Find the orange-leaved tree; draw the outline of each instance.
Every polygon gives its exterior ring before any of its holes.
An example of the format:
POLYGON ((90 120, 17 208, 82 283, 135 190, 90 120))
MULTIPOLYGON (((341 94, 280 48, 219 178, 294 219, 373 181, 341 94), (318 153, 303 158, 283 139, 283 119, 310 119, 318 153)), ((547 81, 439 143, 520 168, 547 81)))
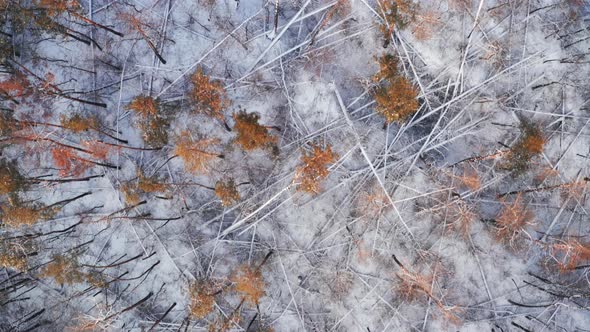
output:
POLYGON ((168 189, 168 185, 163 181, 156 176, 146 176, 142 170, 138 170, 136 178, 122 184, 120 190, 123 195, 127 204, 133 205, 138 204, 141 200, 141 195, 148 193, 154 193, 163 192, 168 189))
MULTIPOLYGON (((104 163, 83 157, 77 153, 75 149, 59 146, 61 147, 55 147, 50 150, 55 164, 59 169, 60 176, 77 176, 82 174, 96 165, 116 169, 117 167, 108 163, 104 163)), ((104 150, 105 145, 94 145, 91 150, 87 150, 83 149, 83 153, 87 154, 95 158, 105 159, 108 152, 104 150)))
POLYGON ((312 149, 311 153, 303 152, 301 159, 302 165, 297 168, 296 172, 295 181, 298 182, 297 190, 312 193, 318 193, 320 190, 320 182, 329 175, 328 165, 333 164, 337 158, 337 154, 333 152, 330 145, 327 145, 325 149, 323 149, 318 145, 312 145, 312 149))
MULTIPOLYGON (((60 126, 65 129, 67 129, 75 133, 79 133, 83 132, 92 131, 102 134, 119 142, 124 143, 128 143, 128 141, 119 138, 109 133, 105 130, 101 129, 101 124, 97 116, 90 115, 86 116, 78 112, 68 115, 62 115, 60 118, 60 126)), ((42 125, 57 126, 50 124, 44 124, 42 125)))
POLYGON ((260 148, 272 148, 276 146, 277 138, 269 133, 268 127, 258 124, 260 117, 257 113, 248 113, 244 111, 239 111, 238 113, 234 113, 233 117, 236 123, 234 127, 237 132, 237 142, 241 145, 243 149, 248 151, 260 148))
POLYGON ((159 101, 150 96, 138 95, 131 102, 126 108, 133 111, 140 117, 145 118, 153 116, 157 116, 159 113, 159 101))
POLYGON ((14 193, 24 188, 26 181, 19 171, 15 163, 8 161, 4 159, 0 159, 0 195, 6 195, 14 193))
POLYGON ((132 110, 138 117, 138 124, 141 131, 143 140, 148 146, 160 148, 168 143, 168 134, 167 130, 169 125, 169 120, 163 114, 162 115, 160 101, 150 96, 138 95, 131 102, 127 107, 127 109, 132 110))
POLYGON ((98 120, 95 116, 88 116, 86 117, 79 113, 75 113, 68 116, 63 114, 60 118, 61 125, 65 128, 77 133, 94 129, 99 127, 98 120))
POLYGON ((215 192, 216 196, 220 199, 222 204, 227 207, 239 201, 240 199, 240 195, 234 180, 230 178, 226 181, 218 181, 215 186, 215 192))
POLYGON ((141 36, 146 42, 150 48, 154 53, 161 63, 166 64, 166 61, 159 52, 156 46, 152 41, 148 34, 148 30, 154 31, 157 34, 159 34, 156 29, 153 29, 150 24, 147 23, 140 19, 136 13, 131 14, 127 13, 123 13, 119 15, 119 19, 128 25, 130 30, 138 32, 141 36))
POLYGON ((385 117, 387 123, 398 121, 404 121, 417 112, 419 105, 417 99, 418 92, 411 82, 403 76, 399 74, 397 67, 398 63, 397 59, 392 55, 387 54, 378 59, 380 67, 379 71, 373 78, 375 82, 382 82, 375 89, 374 96, 376 103, 376 111, 385 117))
POLYGON ((532 123, 527 120, 522 120, 520 126, 521 135, 517 141, 509 150, 505 155, 505 159, 501 166, 503 168, 511 171, 514 176, 520 175, 527 171, 530 168, 533 158, 543 152, 546 140, 542 131, 538 125, 532 123))
POLYGON ((22 241, 3 241, 0 245, 0 267, 13 269, 19 271, 24 271, 28 268, 27 255, 27 251, 29 250, 30 244, 22 241))
POLYGON ((54 279, 57 283, 62 284, 71 284, 83 282, 85 278, 85 274, 81 270, 76 258, 72 256, 55 255, 50 263, 47 264, 41 273, 41 277, 50 277, 54 279))
POLYGON ((336 4, 327 12, 323 19, 318 25, 311 37, 310 45, 314 44, 317 36, 320 31, 327 26, 330 21, 335 17, 341 19, 347 16, 351 12, 351 7, 350 0, 337 0, 336 4))
POLYGON ((262 267, 268 260, 273 253, 271 250, 258 265, 254 266, 244 264, 236 271, 234 273, 230 279, 234 285, 236 292, 239 293, 243 300, 244 301, 254 305, 258 305, 261 299, 265 294, 265 289, 266 285, 262 273, 262 267))
POLYGON ((177 140, 175 148, 175 155, 179 157, 183 160, 186 169, 194 173, 205 172, 207 171, 212 161, 219 158, 224 158, 225 155, 207 150, 219 143, 219 139, 200 139, 194 140, 188 131, 183 131, 177 140))
POLYGON ((195 281, 191 284, 189 289, 191 302, 189 308, 190 314, 197 319, 201 319, 205 317, 213 311, 215 303, 215 296, 221 292, 220 287, 210 280, 200 279, 195 281))
POLYGON ((231 130, 225 121, 224 110, 231 105, 230 99, 227 97, 227 93, 221 81, 212 78, 204 73, 203 69, 200 67, 191 75, 192 89, 189 93, 189 96, 195 105, 195 110, 198 112, 203 113, 222 122, 228 131, 231 130))
POLYGON ((91 195, 91 192, 87 192, 71 198, 61 200, 48 205, 38 202, 23 201, 16 195, 12 195, 8 200, 8 204, 2 207, 2 210, 0 215, 2 223, 10 227, 31 226, 40 220, 53 218, 64 206, 84 197, 91 195))
POLYGON ((380 28, 385 40, 384 46, 386 47, 389 43, 390 36, 396 28, 403 29, 409 24, 415 20, 416 13, 418 9, 418 5, 411 0, 378 0, 379 9, 380 9, 383 16, 380 28))
POLYGON ((38 222, 43 216, 43 208, 39 205, 25 204, 21 202, 17 199, 10 199, 10 203, 2 207, 2 211, 0 214, 1 220, 4 225, 14 228, 24 226, 30 226, 38 222))
POLYGON ((562 272, 567 272, 579 269, 579 265, 590 261, 590 243, 581 241, 574 239, 568 239, 551 245, 551 258, 556 261, 559 268, 562 272))
POLYGON ((70 15, 84 22, 114 34, 123 38, 123 34, 113 29, 92 20, 79 13, 82 7, 77 0, 35 0, 39 7, 46 9, 47 13, 50 17, 55 17, 63 14, 66 15, 70 15))
POLYGON ((18 103, 17 99, 26 97, 33 93, 34 90, 27 78, 23 73, 17 70, 5 80, 0 80, 0 98, 10 100, 18 103))
POLYGON ((444 296, 441 296, 435 293, 434 286, 438 284, 435 279, 435 275, 428 273, 421 273, 411 270, 403 265, 395 255, 392 257, 401 270, 395 274, 399 282, 397 288, 397 294, 403 299, 410 302, 415 301, 424 296, 435 303, 443 317, 453 323, 460 323, 460 318, 458 315, 459 311, 457 307, 446 305, 444 301, 444 296))
POLYGON ((514 248, 518 248, 521 243, 518 241, 528 226, 533 224, 534 218, 534 214, 526 205, 523 201, 522 195, 518 194, 512 203, 501 200, 503 207, 495 219, 496 225, 496 237, 501 241, 509 245, 514 248))

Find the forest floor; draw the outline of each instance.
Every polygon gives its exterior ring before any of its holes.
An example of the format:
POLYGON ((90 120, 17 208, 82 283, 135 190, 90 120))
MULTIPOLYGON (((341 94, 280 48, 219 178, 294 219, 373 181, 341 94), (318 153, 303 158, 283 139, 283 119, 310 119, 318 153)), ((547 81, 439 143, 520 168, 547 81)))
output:
POLYGON ((0 331, 590 331, 590 205, 588 197, 590 177, 590 5, 584 0, 275 0, 87 0, 0 0, 0 64, 0 331))

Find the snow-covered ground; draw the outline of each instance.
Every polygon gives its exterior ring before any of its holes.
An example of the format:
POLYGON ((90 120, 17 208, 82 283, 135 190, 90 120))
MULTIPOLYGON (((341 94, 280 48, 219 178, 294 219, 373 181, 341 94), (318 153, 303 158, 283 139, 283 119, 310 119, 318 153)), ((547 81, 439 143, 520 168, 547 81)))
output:
MULTIPOLYGON (((144 0, 128 1, 88 0, 75 12, 121 33, 123 38, 66 12, 52 17, 64 26, 86 34, 87 44, 58 33, 17 31, 12 20, 1 21, 13 49, 0 81, 9 82, 18 71, 31 83, 30 95, 1 94, 2 110, 18 121, 7 131, 0 125, 1 160, 13 163, 28 184, 16 192, 0 194, 1 248, 3 255, 26 260, 25 267, 0 262, 0 330, 11 331, 204 331, 590 331, 590 225, 588 191, 590 172, 590 14, 586 0, 420 0, 410 23, 385 36, 382 30, 388 0, 144 0), (415 85, 420 109, 406 121, 388 123, 374 109, 378 59, 386 53, 398 57, 400 73, 415 85), (229 100, 217 118, 195 111, 191 78, 198 69, 223 86, 229 100), (240 110, 257 113, 278 147, 246 150, 236 142, 235 115, 240 110), (169 143, 155 149, 144 141, 141 116, 128 106, 139 95, 156 99, 169 143), (301 191, 302 158, 315 148, 331 147, 336 156, 314 194, 301 191), (527 162, 528 168, 519 174, 506 170, 512 152, 522 141, 527 123, 542 131, 543 149, 527 162), (202 172, 190 172, 178 149, 178 141, 216 139, 204 149, 217 155, 202 172), (59 172, 65 166, 56 162, 73 146, 88 150, 109 149, 100 166, 66 158, 89 167, 75 175, 59 172), (237 277, 246 270, 262 273, 264 296, 250 302, 237 277), (102 130, 77 131, 51 126, 74 114, 97 118, 102 130), (44 211, 30 225, 11 225, 7 213, 18 204, 44 211), (218 182, 231 179, 237 184, 240 199, 225 206, 213 190, 218 182), (207 315, 196 316, 195 291, 209 285, 214 302, 207 315), (147 176, 160 184, 157 190, 137 189, 138 179, 147 176), (62 257, 71 264, 53 276, 50 271, 62 257), (96 175, 87 181, 57 182, 46 179, 76 179, 96 175), (90 193, 71 202, 51 205, 86 193, 90 193)), ((59 1, 15 1, 24 5, 58 9, 59 1)), ((8 12, 9 0, 0 0, 3 16, 8 12)), ((259 286, 253 277, 246 285, 259 286)))

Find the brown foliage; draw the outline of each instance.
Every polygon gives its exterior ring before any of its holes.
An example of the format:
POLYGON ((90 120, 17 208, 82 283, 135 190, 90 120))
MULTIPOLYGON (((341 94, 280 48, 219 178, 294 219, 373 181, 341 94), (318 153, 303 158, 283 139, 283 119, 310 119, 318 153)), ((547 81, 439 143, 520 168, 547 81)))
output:
POLYGON ((562 272, 571 271, 581 264, 590 261, 590 243, 580 242, 574 239, 568 239, 568 240, 551 245, 551 251, 553 259, 557 262, 558 266, 562 272))
POLYGON ((128 183, 124 183, 120 186, 120 190, 126 203, 129 205, 135 205, 139 203, 141 199, 140 195, 141 193, 139 189, 136 184, 131 182, 126 182, 128 183))
POLYGON ((507 56, 507 46, 500 41, 496 40, 493 40, 488 43, 484 45, 484 54, 479 58, 487 62, 488 62, 496 68, 500 69, 504 67, 507 56))
POLYGON ((150 96, 145 96, 141 95, 135 97, 127 107, 129 109, 133 111, 139 116, 138 125, 142 133, 142 138, 147 145, 153 147, 162 147, 168 143, 168 135, 167 130, 169 123, 165 116, 161 112, 161 107, 159 101, 150 96))
POLYGON ((353 286, 354 278, 352 274, 347 271, 343 271, 339 270, 334 273, 330 273, 327 277, 326 284, 330 289, 334 297, 339 300, 343 299, 350 293, 353 286))
POLYGON ((10 204, 3 207, 1 217, 2 215, 2 222, 6 225, 10 227, 30 226, 34 224, 40 220, 42 216, 42 211, 34 207, 28 206, 19 203, 17 204, 10 204))
POLYGON ((574 204, 581 203, 585 202, 588 190, 587 191, 589 181, 587 177, 583 179, 574 181, 564 184, 560 186, 560 197, 563 205, 567 201, 574 202, 574 204))
POLYGON ((413 35, 419 40, 427 40, 431 38, 434 33, 438 30, 441 25, 441 21, 436 12, 432 11, 426 11, 416 15, 416 19, 411 28, 413 35))
POLYGON ((414 86, 404 77, 399 77, 390 82, 390 85, 379 87, 375 93, 375 100, 377 104, 376 111, 386 118, 387 124, 396 121, 404 121, 417 112, 419 104, 416 98, 418 93, 414 86))
POLYGON ((168 186, 159 179, 154 176, 149 177, 144 175, 142 171, 138 171, 137 176, 137 181, 130 181, 122 184, 120 188, 121 193, 122 193, 126 203, 130 205, 134 205, 138 204, 141 200, 141 195, 145 193, 150 193, 163 192, 167 190, 168 186))
POLYGON ((457 199, 450 203, 446 212, 447 213, 445 217, 451 222, 448 224, 453 226, 457 232, 459 232, 463 237, 468 237, 471 226, 473 222, 477 220, 478 214, 473 206, 469 205, 468 203, 461 199, 457 199))
POLYGON ((395 29, 396 28, 403 29, 414 20, 418 7, 412 0, 379 0, 379 6, 382 11, 384 21, 380 26, 380 30, 383 34, 385 39, 388 40, 395 29))
POLYGON ((0 267, 4 268, 8 268, 20 271, 23 271, 27 269, 27 261, 25 256, 14 255, 12 252, 1 251, 0 254, 0 267))
POLYGON ((77 133, 93 129, 98 128, 98 119, 94 117, 85 117, 77 113, 75 113, 68 117, 69 116, 61 115, 60 121, 62 126, 77 133))
POLYGON ((337 3, 327 12, 322 21, 313 35, 311 40, 311 44, 314 44, 318 33, 326 27, 331 20, 335 17, 341 18, 349 14, 351 10, 350 0, 337 0, 337 3))
POLYGON ((17 71, 6 80, 0 82, 0 96, 4 95, 10 98, 26 97, 31 94, 32 90, 31 89, 30 83, 25 76, 25 75, 17 71))
POLYGON ((88 170, 93 164, 89 161, 79 157, 72 149, 61 147, 56 147, 51 150, 52 156, 56 167, 58 167, 60 176, 78 176, 82 174, 88 170))
POLYGON ((237 189, 237 187, 233 179, 229 179, 226 181, 218 181, 215 186, 215 192, 216 196, 220 199, 223 205, 227 207, 239 201, 240 199, 240 195, 237 189))
POLYGON ((401 271, 396 274, 399 281, 397 288, 397 293, 403 300, 411 302, 419 300, 419 299, 424 296, 431 299, 435 303, 443 317, 449 321, 456 324, 460 322, 459 311, 457 307, 453 306, 449 306, 444 303, 443 297, 435 295, 433 288, 435 279, 433 275, 420 273, 411 271, 403 266, 398 262, 401 271))
POLYGON ((18 127, 18 122, 13 119, 12 114, 11 112, 5 112, 2 110, 0 110, 0 135, 3 136, 10 136, 11 132, 17 129, 18 127))
POLYGON ((191 138, 190 133, 185 131, 181 133, 181 135, 176 144, 175 150, 175 154, 179 156, 184 161, 185 167, 188 170, 195 173, 206 172, 210 164, 214 159, 223 157, 223 155, 207 151, 208 148, 218 143, 218 139, 201 139, 196 141, 191 138))
POLYGON ((313 149, 311 153, 303 152, 301 160, 303 165, 299 167, 296 172, 296 180, 300 182, 297 187, 297 190, 304 191, 310 193, 318 193, 320 189, 320 182, 329 175, 328 165, 334 163, 338 156, 332 151, 330 144, 324 149, 317 145, 313 145, 313 149))
POLYGON ((543 166, 545 167, 536 168, 535 171, 534 178, 533 178, 536 183, 542 183, 548 180, 549 179, 558 177, 560 175, 559 171, 549 166, 543 166))
POLYGON ((167 185, 161 182, 157 177, 153 176, 149 177, 144 175, 142 172, 138 172, 138 189, 146 193, 150 193, 161 192, 165 191, 167 189, 167 185))
POLYGON ((120 149, 120 147, 115 146, 107 144, 103 142, 96 140, 86 140, 81 142, 85 150, 89 151, 89 154, 93 157, 98 160, 107 160, 109 155, 113 149, 120 149))
POLYGON ((168 142, 168 131, 167 133, 168 121, 164 117, 158 116, 138 120, 139 122, 139 127, 142 133, 142 137, 144 141, 148 146, 158 148, 165 146, 168 142))
POLYGON ((375 89, 374 95, 376 103, 376 111, 386 118, 387 123, 398 121, 403 121, 418 111, 417 91, 415 87, 404 77, 399 74, 397 67, 398 61, 393 55, 387 54, 378 59, 380 68, 373 78, 375 82, 385 81, 375 89))
POLYGON ((38 5, 43 8, 47 8, 47 13, 51 16, 55 16, 66 12, 78 10, 81 6, 77 0, 37 0, 38 5))
POLYGON ((60 255, 53 256, 53 261, 46 265, 41 273, 41 277, 50 277, 54 279, 57 283, 62 284, 71 284, 83 282, 86 276, 79 269, 77 261, 72 257, 68 257, 60 255))
POLYGON ((0 267, 13 269, 20 271, 25 271, 28 266, 26 252, 24 247, 19 243, 7 243, 5 242, 0 244, 0 267))
POLYGON ((254 305, 258 304, 260 300, 265 294, 265 283, 260 268, 251 267, 247 265, 244 265, 232 276, 231 281, 234 283, 235 289, 246 301, 254 305))
POLYGON ((132 101, 126 108, 133 111, 138 115, 144 118, 152 117, 158 115, 159 106, 159 102, 152 97, 140 95, 135 97, 132 101))
POLYGON ((239 326, 241 318, 238 312, 234 312, 229 315, 229 317, 221 316, 216 317, 209 325, 207 331, 210 332, 227 332, 231 330, 235 326, 239 326))
POLYGON ((377 59, 379 66, 379 70, 373 77, 373 82, 378 83, 382 81, 390 82, 395 80, 399 76, 398 63, 398 59, 396 56, 389 54, 385 54, 377 59))
POLYGON ((191 303, 189 309, 190 313, 193 317, 197 319, 201 319, 205 317, 213 311, 215 302, 215 296, 217 291, 219 287, 209 280, 205 280, 201 279, 194 282, 190 287, 190 295, 191 303))
POLYGON ((4 195, 8 194, 13 193, 23 188, 25 184, 25 180, 18 170, 18 168, 12 163, 4 160, 0 160, 0 195, 4 195))
POLYGON ((359 195, 359 199, 358 204, 359 208, 359 212, 365 214, 371 220, 381 215, 390 205, 389 200, 386 194, 380 186, 375 186, 368 191, 364 192, 359 195))
POLYGON ((198 112, 202 112, 214 118, 222 120, 225 119, 222 112, 231 104, 221 81, 212 79, 204 73, 202 68, 200 66, 191 77, 193 87, 189 95, 192 100, 196 105, 198 112))
POLYGON ((525 231, 526 227, 533 224, 534 213, 527 208, 527 207, 523 202, 522 194, 518 194, 513 202, 509 202, 501 201, 503 207, 499 214, 496 217, 496 237, 501 241, 509 245, 514 248, 518 247, 518 242, 519 236, 525 231))
POLYGON ((468 188, 472 191, 476 191, 480 189, 481 187, 481 181, 479 176, 475 168, 471 167, 465 167, 463 170, 463 174, 459 176, 453 176, 460 181, 462 185, 468 188))
POLYGON ((520 175, 527 171, 530 168, 532 159, 543 152, 546 141, 544 136, 539 126, 522 120, 520 127, 521 135, 515 144, 513 145, 505 156, 505 159, 501 166, 503 168, 513 172, 514 177, 520 175))
POLYGON ((267 127, 263 126, 258 123, 260 116, 255 113, 246 113, 244 110, 234 114, 233 117, 236 122, 234 127, 237 131, 238 136, 237 141, 242 147, 243 149, 248 151, 260 148, 272 147, 277 143, 277 138, 269 134, 267 127))

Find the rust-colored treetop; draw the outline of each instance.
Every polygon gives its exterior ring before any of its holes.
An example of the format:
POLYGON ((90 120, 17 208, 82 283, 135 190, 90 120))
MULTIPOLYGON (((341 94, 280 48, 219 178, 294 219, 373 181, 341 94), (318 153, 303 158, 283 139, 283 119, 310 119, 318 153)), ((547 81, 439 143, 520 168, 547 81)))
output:
POLYGON ((146 145, 156 148, 160 148, 168 144, 168 134, 167 130, 169 126, 169 121, 159 116, 140 120, 138 124, 141 131, 142 137, 146 145))
POLYGON ((380 69, 373 79, 377 82, 383 82, 375 89, 374 96, 376 103, 376 111, 386 118, 387 123, 398 121, 404 121, 417 112, 419 105, 417 99, 418 91, 409 80, 399 74, 397 67, 397 59, 392 55, 387 54, 378 59, 380 69))
POLYGON ((240 199, 240 195, 234 180, 230 178, 226 181, 218 181, 215 186, 215 192, 216 196, 220 199, 222 204, 227 207, 239 201, 240 199))
POLYGON ((60 118, 61 125, 66 128, 75 132, 80 132, 87 131, 91 129, 95 129, 98 128, 98 119, 92 116, 88 117, 85 117, 79 113, 75 113, 70 116, 62 115, 60 118))
POLYGON ((146 193, 162 192, 166 190, 168 186, 155 176, 147 176, 142 173, 144 172, 139 171, 137 177, 138 175, 138 179, 137 188, 146 193))
POLYGON ((129 109, 133 111, 138 115, 145 118, 152 116, 158 116, 159 102, 151 96, 140 95, 135 97, 127 107, 129 109))
POLYGON ((267 127, 263 126, 258 123, 260 116, 255 113, 248 113, 244 111, 237 112, 239 113, 234 113, 233 117, 236 122, 234 127, 237 132, 237 142, 241 145, 244 150, 253 150, 259 148, 271 147, 275 145, 277 141, 277 137, 271 135, 267 127))
POLYGON ((578 239, 568 239, 551 245, 551 258, 556 261, 559 268, 563 272, 573 271, 577 269, 579 265, 587 263, 590 259, 590 243, 577 240, 578 239))
POLYGON ((55 16, 65 12, 74 11, 79 9, 81 4, 76 0, 37 0, 39 6, 43 8, 47 8, 48 14, 52 16, 55 16))
POLYGON ((231 105, 221 81, 212 79, 204 73, 202 68, 200 66, 191 77, 191 79, 193 86, 189 95, 191 99, 196 105, 196 111, 204 113, 214 118, 223 119, 224 117, 222 111, 231 105))
POLYGON ((46 265, 44 269, 41 274, 42 277, 49 277, 54 279, 57 283, 62 284, 70 284, 79 283, 84 280, 84 274, 81 272, 77 262, 74 257, 68 257, 61 255, 57 255, 53 257, 53 261, 46 265))
POLYGON ((127 107, 127 109, 132 110, 138 117, 138 126, 141 131, 142 137, 146 145, 158 148, 168 144, 168 130, 169 122, 167 118, 161 114, 161 106, 159 100, 149 96, 140 95, 135 97, 127 107))
POLYGON ((22 242, 7 242, 0 243, 0 268, 8 268, 13 269, 19 271, 24 271, 28 268, 26 248, 22 242))
POLYGON ((206 172, 211 161, 217 158, 223 158, 223 155, 213 152, 207 151, 213 146, 219 143, 219 139, 205 139, 193 140, 189 132, 183 131, 176 143, 175 154, 183 160, 186 169, 195 173, 206 172))
POLYGON ((10 227, 30 226, 36 223, 40 220, 42 214, 41 211, 32 207, 19 204, 9 205, 3 206, 3 211, 1 215, 2 223, 10 227))
POLYGON ((0 160, 0 195, 4 195, 13 193, 17 191, 23 187, 25 183, 25 179, 20 173, 14 163, 3 160, 0 160))
POLYGON ((397 57, 391 54, 385 54, 378 58, 377 61, 379 65, 379 70, 373 77, 373 81, 376 83, 380 83, 382 80, 387 82, 395 80, 399 76, 398 63, 399 62, 397 57))
POLYGON ((0 136, 9 136, 13 130, 15 130, 17 126, 16 122, 13 118, 11 113, 0 111, 0 136))
POLYGON ((51 152, 55 166, 59 169, 59 176, 78 176, 84 173, 92 167, 92 163, 88 160, 77 155, 75 151, 71 149, 62 147, 56 147, 51 149, 51 152))
POLYGON ((530 167, 533 158, 543 152, 546 140, 541 129, 538 125, 523 120, 520 125, 521 135, 517 141, 509 150, 505 157, 502 167, 511 171, 517 176, 527 171, 530 167))
POLYGON ((235 286, 235 290, 248 302, 252 304, 257 305, 262 297, 265 295, 265 283, 260 268, 252 267, 244 264, 233 276, 231 279, 235 286))
POLYGON ((403 121, 407 119, 417 111, 419 106, 416 96, 417 96, 417 91, 411 83, 403 77, 399 77, 392 82, 389 86, 378 88, 375 95, 375 99, 377 104, 376 111, 385 117, 387 122, 390 123, 396 121, 403 121))
POLYGON ((496 235, 499 240, 513 247, 517 247, 518 243, 517 241, 520 235, 525 231, 528 226, 533 224, 534 216, 533 212, 529 210, 524 202, 521 194, 519 194, 513 202, 506 202, 502 201, 503 208, 497 216, 496 219, 496 235))
POLYGON ((205 317, 213 311, 215 303, 215 296, 217 288, 213 282, 209 280, 196 280, 190 287, 190 297, 191 301, 189 309, 192 316, 197 319, 201 319, 205 317))
POLYGON ((6 79, 0 81, 0 97, 10 99, 14 98, 25 97, 31 94, 33 90, 32 89, 31 84, 28 80, 25 74, 19 71, 16 71, 6 79))
POLYGON ((329 144, 324 150, 318 145, 313 145, 312 151, 311 153, 303 152, 301 160, 303 164, 296 170, 296 178, 299 182, 297 189, 303 191, 310 193, 318 193, 320 189, 320 182, 329 175, 328 165, 334 163, 338 156, 333 152, 329 144))
POLYGON ((168 185, 156 176, 148 176, 144 174, 142 170, 137 170, 137 178, 124 183, 123 182, 120 188, 120 191, 124 198, 126 203, 130 205, 134 205, 138 204, 141 200, 141 195, 145 193, 154 193, 163 192, 168 189, 168 185))
POLYGON ((383 15, 384 21, 380 24, 380 29, 387 40, 396 28, 403 29, 414 20, 418 7, 412 0, 379 0, 379 6, 383 15))

